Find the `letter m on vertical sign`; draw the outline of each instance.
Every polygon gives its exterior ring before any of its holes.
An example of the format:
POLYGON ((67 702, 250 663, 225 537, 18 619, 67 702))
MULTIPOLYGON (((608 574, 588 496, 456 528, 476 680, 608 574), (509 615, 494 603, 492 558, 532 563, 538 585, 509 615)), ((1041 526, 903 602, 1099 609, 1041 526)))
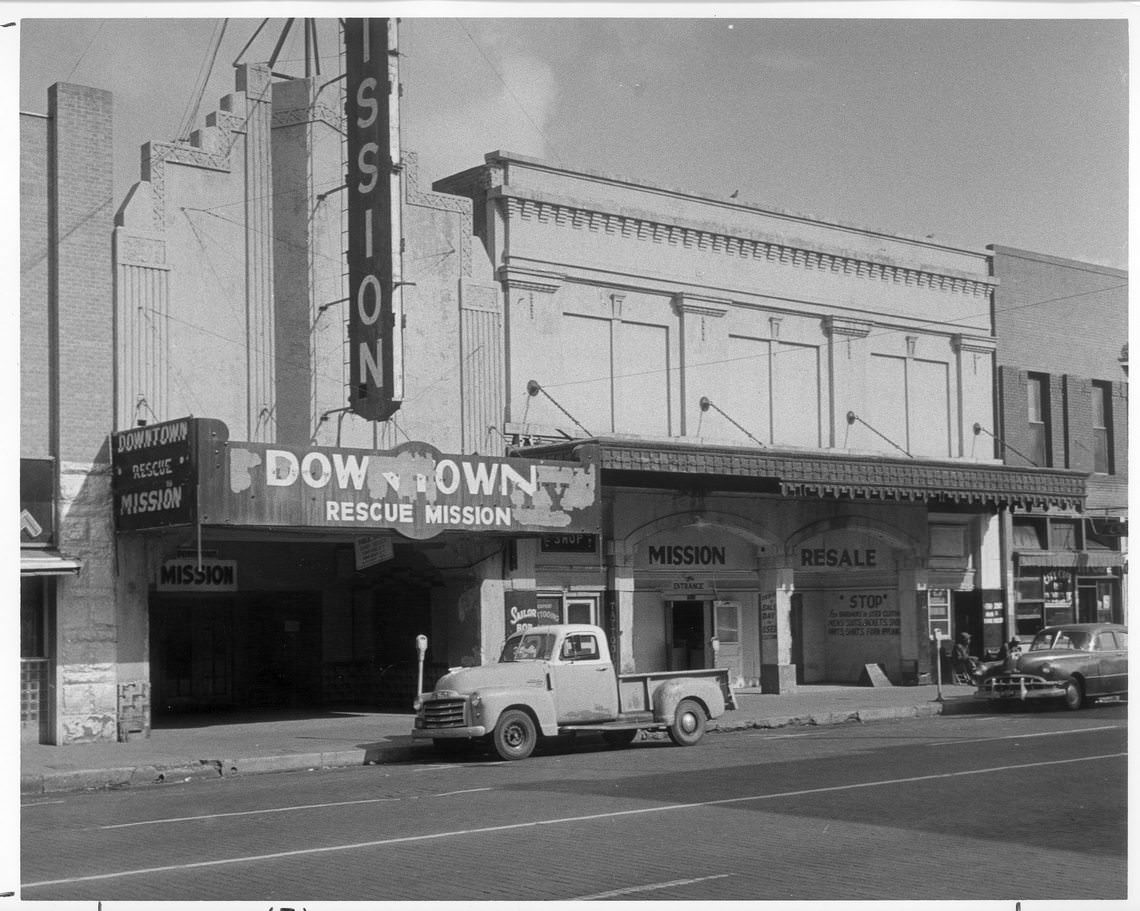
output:
POLYGON ((347 255, 350 315, 348 329, 350 353, 349 407, 357 414, 369 420, 387 420, 400 406, 403 395, 403 347, 401 186, 399 136, 399 85, 396 19, 346 19, 344 26, 346 65, 347 188, 349 231, 347 255))

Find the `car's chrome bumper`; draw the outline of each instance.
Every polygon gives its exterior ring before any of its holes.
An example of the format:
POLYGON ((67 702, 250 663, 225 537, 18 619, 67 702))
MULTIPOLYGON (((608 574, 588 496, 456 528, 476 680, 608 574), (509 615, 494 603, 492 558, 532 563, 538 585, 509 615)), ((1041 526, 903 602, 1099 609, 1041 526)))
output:
POLYGON ((1036 676, 1013 674, 1007 674, 982 681, 975 694, 976 698, 986 700, 1007 700, 1026 701, 1034 699, 1049 699, 1062 697, 1065 693, 1065 683, 1058 681, 1048 681, 1036 676))

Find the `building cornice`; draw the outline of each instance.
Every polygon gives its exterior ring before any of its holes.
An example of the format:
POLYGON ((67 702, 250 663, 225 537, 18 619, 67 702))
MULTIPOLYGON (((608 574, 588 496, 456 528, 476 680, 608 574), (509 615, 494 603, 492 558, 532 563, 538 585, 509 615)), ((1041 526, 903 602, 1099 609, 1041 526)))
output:
POLYGON ((810 270, 841 273, 855 277, 987 298, 997 283, 991 277, 923 266, 911 266, 843 250, 828 250, 797 242, 729 232, 724 225, 704 224, 663 217, 658 213, 629 210, 613 212, 575 200, 503 186, 491 190, 491 196, 502 201, 508 217, 557 225, 575 230, 609 234, 645 242, 669 245, 740 258, 750 258, 810 270))

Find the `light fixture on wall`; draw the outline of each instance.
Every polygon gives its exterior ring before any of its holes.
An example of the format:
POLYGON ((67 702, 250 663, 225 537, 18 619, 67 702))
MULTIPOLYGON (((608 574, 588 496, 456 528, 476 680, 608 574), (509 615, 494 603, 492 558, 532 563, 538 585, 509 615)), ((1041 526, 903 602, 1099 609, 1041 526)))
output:
MULTIPOLYGON (((722 416, 751 440, 762 448, 766 448, 766 445, 716 405, 706 396, 702 396, 699 401, 699 406, 702 413, 702 420, 704 413, 711 409, 715 411, 722 416)), ((700 430, 700 421, 698 424, 698 437, 700 430)))
POLYGON ((545 396, 588 437, 592 436, 588 430, 571 414, 559 403, 535 380, 531 378, 526 385, 526 389, 528 396, 532 398, 541 393, 545 396))

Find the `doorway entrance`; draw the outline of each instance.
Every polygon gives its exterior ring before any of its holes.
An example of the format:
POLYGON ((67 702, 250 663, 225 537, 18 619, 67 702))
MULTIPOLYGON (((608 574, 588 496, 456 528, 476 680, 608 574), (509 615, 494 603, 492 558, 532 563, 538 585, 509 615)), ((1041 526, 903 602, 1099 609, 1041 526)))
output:
POLYGON ((706 667, 705 647, 707 640, 707 601, 674 601, 668 603, 668 612, 667 631, 669 635, 669 670, 700 669, 706 667))

